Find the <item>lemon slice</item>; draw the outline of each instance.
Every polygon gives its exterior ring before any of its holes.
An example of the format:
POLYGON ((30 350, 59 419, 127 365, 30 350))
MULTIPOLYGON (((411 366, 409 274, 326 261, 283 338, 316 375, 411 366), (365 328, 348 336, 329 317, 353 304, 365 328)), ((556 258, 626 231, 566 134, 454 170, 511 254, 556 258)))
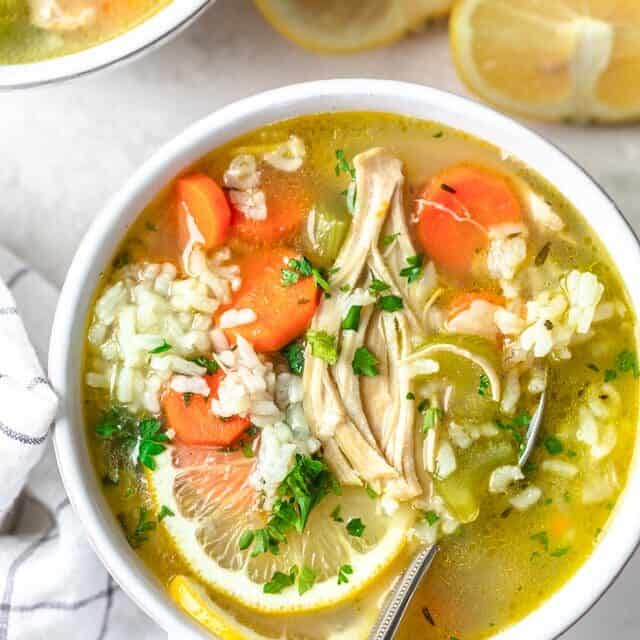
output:
POLYGON ((453 0, 370 0, 366 2, 359 0, 255 0, 256 4, 270 24, 284 36, 303 47, 323 53, 339 53, 354 52, 389 43, 401 38, 409 31, 416 29, 427 19, 446 14, 453 0))
POLYGON ((267 515, 255 508, 256 496, 250 481, 256 458, 245 458, 242 452, 228 452, 206 447, 173 447, 158 457, 156 470, 149 474, 150 489, 158 505, 166 505, 177 515, 162 520, 178 552, 197 577, 213 590, 250 609, 266 613, 287 613, 313 611, 332 606, 356 596, 390 565, 406 544, 406 535, 414 520, 414 512, 408 507, 400 507, 391 517, 381 514, 378 500, 373 500, 361 488, 344 488, 341 496, 328 495, 313 510, 303 534, 289 533, 278 554, 264 553, 252 558, 250 550, 240 550, 239 541, 244 532, 265 527, 267 515), (278 572, 289 574, 293 566, 310 568, 315 573, 315 584, 301 596, 294 584, 277 593, 264 593, 263 586, 278 572), (365 526, 360 538, 349 534, 346 523, 358 517, 365 526), (353 568, 346 583, 338 584, 338 572, 345 564, 353 568), (339 522, 334 510, 339 506, 339 522))
POLYGON ((171 597, 181 609, 222 640, 258 640, 264 638, 237 621, 232 616, 211 600, 204 588, 195 581, 186 576, 178 575, 173 578, 169 584, 169 593, 171 597))
POLYGON ((640 114, 640 4, 634 0, 464 0, 456 4, 450 24, 451 45, 456 66, 463 80, 471 90, 498 107, 525 115, 550 119, 620 121, 638 118, 640 114))

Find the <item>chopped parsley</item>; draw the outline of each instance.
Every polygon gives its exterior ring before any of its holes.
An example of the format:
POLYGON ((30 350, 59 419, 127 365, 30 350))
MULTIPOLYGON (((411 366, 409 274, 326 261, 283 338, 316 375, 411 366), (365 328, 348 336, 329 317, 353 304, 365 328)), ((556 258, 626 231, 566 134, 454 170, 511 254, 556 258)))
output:
POLYGON ((278 571, 274 573, 270 581, 263 584, 263 592, 266 594, 276 594, 281 593, 284 589, 293 585, 295 581, 298 571, 297 566, 294 565, 288 574, 278 571))
POLYGON ((158 512, 157 519, 158 522, 162 522, 165 518, 170 517, 174 517, 175 513, 167 506, 166 505, 162 505, 160 511, 158 512))
POLYGON ((144 507, 140 507, 138 514, 138 519, 135 527, 132 532, 127 529, 125 520, 121 517, 120 521, 124 528, 127 539, 131 547, 135 549, 140 547, 144 542, 148 541, 148 533, 156 529, 157 523, 152 519, 150 519, 148 509, 144 507))
POLYGON ((599 367, 595 364, 593 363, 589 363, 585 366, 595 372, 599 372, 600 371, 599 367))
POLYGON ((551 556, 557 558, 561 557, 565 555, 570 551, 570 546, 565 546, 567 547, 561 547, 557 548, 550 553, 551 556))
POLYGON ((173 347, 163 339, 163 344, 155 348, 150 350, 149 353, 154 354, 161 354, 166 352, 172 349, 173 347))
POLYGON ((207 358, 203 356, 197 356, 199 357, 192 358, 191 361, 199 366, 204 367, 208 374, 213 374, 217 372, 219 368, 218 363, 214 360, 207 358))
POLYGON ((337 162, 335 166, 335 175, 340 177, 341 173, 347 173, 353 181, 355 179, 356 173, 355 168, 351 166, 349 162, 346 160, 343 149, 337 149, 335 152, 337 162))
POLYGON ((255 535, 252 530, 245 530, 241 535, 239 541, 239 549, 244 550, 248 549, 254 541, 255 535))
POLYGON ((312 277, 319 288, 328 293, 330 286, 325 276, 320 269, 314 267, 307 257, 303 256, 297 259, 291 258, 287 264, 287 268, 281 269, 281 284, 286 287, 296 284, 301 278, 312 277))
POLYGON ((379 372, 378 367, 379 362, 375 355, 366 347, 362 346, 355 350, 352 362, 352 370, 355 375, 370 377, 377 376, 379 372))
POLYGON ((241 449, 243 454, 246 458, 253 458, 255 454, 251 445, 249 442, 244 442, 242 445, 241 449))
POLYGON ((406 277, 409 285, 421 277, 423 270, 424 257, 421 253, 417 255, 411 256, 406 258, 407 266, 400 271, 400 277, 406 277))
POLYGON ((351 518, 346 525, 346 529, 349 534, 354 537, 362 537, 364 530, 367 527, 362 522, 360 518, 351 518))
POLYGON ((368 288, 369 292, 373 295, 377 295, 381 293, 390 289, 390 285, 383 281, 379 279, 374 277, 371 281, 368 288))
POLYGON ((398 296, 394 295, 387 295, 379 297, 375 305, 380 309, 387 312, 394 312, 400 310, 404 307, 402 298, 398 296))
POLYGON ((142 420, 138 424, 139 431, 138 452, 138 461, 144 466, 151 470, 155 470, 156 466, 155 457, 165 451, 166 448, 165 443, 169 440, 169 436, 162 430, 160 423, 156 418, 147 418, 142 420))
POLYGON ((640 377, 640 370, 636 354, 628 350, 624 350, 618 354, 616 358, 616 367, 620 373, 632 372, 635 378, 640 377))
POLYGON ((375 499, 379 497, 381 495, 372 487, 367 482, 365 485, 365 489, 367 494, 371 499, 375 499))
POLYGON ((298 272, 288 269, 283 268, 281 271, 281 284, 286 287, 291 286, 297 283, 300 279, 300 275, 298 272))
POLYGON ((438 522, 440 518, 439 517, 435 511, 430 510, 425 513, 425 518, 427 522, 430 526, 432 526, 437 522, 438 522))
POLYGON ((392 234, 386 235, 382 238, 381 243, 383 247, 387 247, 391 245, 400 234, 400 232, 392 234))
POLYGON ((615 370, 611 369, 606 369, 604 373, 604 380, 605 382, 609 382, 617 378, 617 373, 615 370))
POLYGON ((114 406, 105 412, 95 429, 98 436, 105 440, 109 440, 116 450, 115 454, 119 462, 124 465, 135 447, 138 446, 137 461, 144 466, 152 470, 156 468, 154 457, 165 451, 165 443, 169 440, 169 436, 163 431, 159 420, 152 418, 145 418, 139 419, 122 407, 114 406))
POLYGON ((414 400, 415 400, 415 394, 412 392, 408 392, 406 395, 406 399, 411 401, 414 400))
POLYGON ((306 334, 307 341, 311 348, 311 354, 315 357, 322 359, 330 365, 336 364, 338 356, 337 338, 323 330, 308 330, 306 334))
POLYGON ((333 520, 334 521, 338 523, 343 523, 344 521, 343 517, 341 515, 341 505, 338 504, 332 511, 330 515, 333 520))
POLYGON ((242 550, 248 549, 253 543, 252 558, 268 551, 277 556, 280 544, 286 542, 286 534, 293 530, 302 533, 306 526, 311 510, 331 491, 338 494, 340 489, 324 461, 298 454, 294 465, 280 485, 277 491, 278 496, 274 503, 270 517, 265 527, 250 531, 246 531, 240 536, 239 545, 242 550))
POLYGON ((311 568, 307 566, 303 566, 298 577, 298 591, 299 595, 302 595, 313 587, 316 579, 316 574, 311 568))
POLYGON ((286 359, 290 370, 294 374, 300 376, 302 375, 304 367, 304 347, 300 341, 293 341, 282 349, 282 353, 286 359))
POLYGON ((496 421, 496 426, 500 429, 509 432, 517 444, 518 444, 519 450, 523 450, 525 446, 524 434, 523 433, 529 425, 531 421, 530 413, 523 411, 518 414, 509 422, 504 422, 498 418, 496 421))
POLYGON ((361 314, 362 306, 358 305, 352 305, 346 315, 342 323, 342 329, 344 330, 357 331, 359 327, 361 314))
POLYGON ((338 584, 345 584, 349 582, 349 576, 353 574, 354 570, 350 564, 345 564, 340 566, 338 573, 338 578, 337 580, 338 584))
POLYGON ((490 388, 490 381, 487 375, 483 373, 480 376, 478 390, 478 395, 483 397, 487 396, 488 392, 490 388))
POLYGON ((422 411, 423 415, 423 420, 422 429, 423 433, 427 433, 431 429, 436 427, 438 419, 444 414, 441 408, 435 407, 428 407, 422 411))
POLYGON ((530 539, 539 542, 544 548, 547 552, 549 548, 549 540, 548 535, 546 531, 541 531, 530 536, 530 539))
POLYGON ((562 453, 564 449, 562 442, 555 436, 551 435, 544 438, 544 446, 548 453, 552 455, 557 455, 562 453))

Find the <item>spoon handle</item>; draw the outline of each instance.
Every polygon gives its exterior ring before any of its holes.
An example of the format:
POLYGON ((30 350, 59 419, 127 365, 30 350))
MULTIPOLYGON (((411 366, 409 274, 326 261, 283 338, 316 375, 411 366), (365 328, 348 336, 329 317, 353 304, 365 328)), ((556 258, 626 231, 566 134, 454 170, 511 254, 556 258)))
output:
POLYGON ((416 555, 399 580, 388 598, 374 627, 369 636, 369 640, 393 640, 404 616, 405 612, 424 576, 430 566, 437 551, 437 546, 431 546, 423 549, 416 555))

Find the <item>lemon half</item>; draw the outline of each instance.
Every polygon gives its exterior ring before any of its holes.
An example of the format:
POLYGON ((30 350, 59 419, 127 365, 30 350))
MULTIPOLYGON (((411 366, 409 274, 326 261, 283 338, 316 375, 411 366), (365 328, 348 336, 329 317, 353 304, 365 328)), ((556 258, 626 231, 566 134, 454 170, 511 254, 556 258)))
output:
POLYGON ((389 43, 401 38, 409 31, 417 29, 428 19, 446 14, 450 8, 451 0, 371 0, 364 2, 360 0, 254 0, 257 6, 271 25, 286 38, 306 48, 323 53, 341 53, 354 52, 389 43))
POLYGON ((501 109, 544 119, 564 119, 609 121, 623 121, 640 117, 640 6, 636 0, 460 0, 455 5, 450 24, 450 36, 454 60, 459 74, 470 90, 501 109))

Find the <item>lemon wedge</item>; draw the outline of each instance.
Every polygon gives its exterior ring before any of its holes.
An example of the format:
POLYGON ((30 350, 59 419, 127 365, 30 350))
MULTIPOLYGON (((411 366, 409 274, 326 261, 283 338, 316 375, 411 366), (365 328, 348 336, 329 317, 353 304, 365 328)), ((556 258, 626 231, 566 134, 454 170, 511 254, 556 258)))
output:
POLYGON ((499 108, 521 114, 550 120, 567 119, 582 121, 593 120, 607 122, 630 120, 640 117, 640 46, 640 3, 634 0, 461 0, 455 5, 450 24, 450 37, 454 60, 459 74, 469 89, 499 108))
POLYGON ((250 548, 240 550, 240 540, 244 532, 265 527, 267 515, 255 508, 256 496, 250 481, 256 458, 245 458, 242 452, 228 452, 206 447, 175 447, 158 456, 156 470, 148 475, 149 486, 157 504, 169 507, 176 515, 162 520, 176 550, 198 579, 212 590, 249 609, 265 613, 282 614, 315 611, 352 599, 373 583, 405 547, 408 531, 414 521, 414 512, 408 507, 401 507, 390 517, 381 513, 379 500, 374 500, 361 488, 343 488, 342 495, 327 495, 313 510, 303 534, 287 533, 287 543, 281 545, 277 555, 267 552, 252 557, 250 548), (300 594, 299 584, 288 585, 275 593, 266 593, 264 587, 277 573, 290 575, 293 567, 312 570, 314 580, 307 590, 300 594), (347 524, 358 519, 364 527, 360 534, 347 524), (348 566, 348 573, 338 578, 344 566, 348 566))
POLYGON ((341 53, 354 52, 390 43, 401 38, 409 31, 417 29, 428 19, 447 14, 452 0, 371 0, 364 2, 357 0, 254 0, 257 6, 271 25, 286 38, 306 48, 323 53, 341 53))

